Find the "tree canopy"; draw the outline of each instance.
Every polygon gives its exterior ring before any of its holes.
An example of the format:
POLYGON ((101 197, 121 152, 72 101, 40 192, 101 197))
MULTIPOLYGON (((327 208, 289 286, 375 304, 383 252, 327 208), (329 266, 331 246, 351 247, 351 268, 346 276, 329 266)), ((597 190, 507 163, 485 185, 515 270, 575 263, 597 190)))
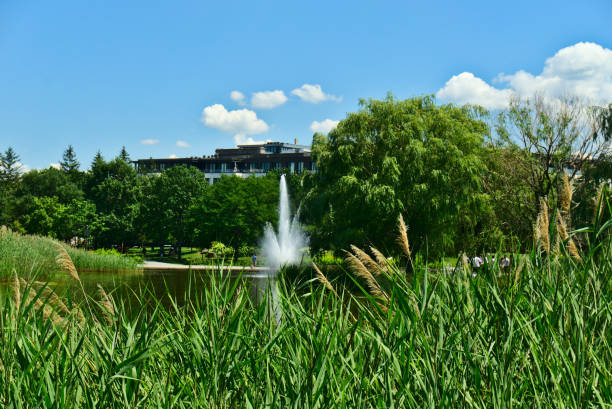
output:
POLYGON ((479 117, 480 111, 468 107, 462 108, 451 105, 436 105, 433 97, 421 97, 399 101, 390 96, 383 100, 362 100, 359 112, 348 114, 328 136, 314 135, 313 154, 318 170, 312 176, 312 188, 306 199, 312 228, 311 245, 316 249, 328 248, 343 249, 352 244, 362 246, 370 244, 389 249, 393 248, 395 226, 399 213, 403 215, 409 227, 409 235, 412 245, 436 253, 451 251, 460 231, 477 229, 477 213, 489 211, 487 195, 481 192, 481 179, 486 170, 483 161, 483 142, 488 133, 488 127, 479 117))

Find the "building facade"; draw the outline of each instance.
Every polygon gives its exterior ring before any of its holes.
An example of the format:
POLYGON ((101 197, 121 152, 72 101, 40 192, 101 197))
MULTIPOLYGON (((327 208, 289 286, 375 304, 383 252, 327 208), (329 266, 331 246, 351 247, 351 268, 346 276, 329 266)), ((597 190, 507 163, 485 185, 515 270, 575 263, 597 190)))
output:
POLYGON ((311 155, 310 147, 305 145, 298 145, 296 139, 296 143, 292 144, 281 142, 269 142, 253 145, 239 145, 235 148, 225 149, 216 149, 214 155, 198 157, 151 159, 140 159, 132 162, 139 173, 153 174, 161 172, 173 166, 182 165, 194 166, 204 172, 208 183, 212 184, 223 175, 235 175, 241 177, 247 177, 251 175, 262 176, 274 169, 286 169, 291 173, 301 173, 305 171, 316 171, 311 155))

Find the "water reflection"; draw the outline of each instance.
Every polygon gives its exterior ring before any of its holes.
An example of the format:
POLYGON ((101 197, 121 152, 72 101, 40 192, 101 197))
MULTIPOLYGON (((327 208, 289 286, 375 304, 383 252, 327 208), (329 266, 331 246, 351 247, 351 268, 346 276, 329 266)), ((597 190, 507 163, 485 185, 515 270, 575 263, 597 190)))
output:
MULTIPOLYGON (((207 271, 162 271, 148 270, 142 273, 124 274, 86 272, 79 275, 85 291, 89 297, 97 298, 97 285, 100 284, 108 294, 111 294, 116 303, 123 304, 127 313, 137 313, 143 306, 153 308, 159 305, 165 308, 172 308, 172 299, 179 307, 184 306, 189 297, 194 302, 197 294, 201 294, 206 287, 210 288, 216 280, 229 280, 233 285, 238 280, 238 285, 247 286, 250 298, 256 303, 262 302, 266 297, 266 292, 270 289, 272 305, 276 305, 276 280, 270 279, 266 273, 252 274, 236 274, 220 276, 219 272, 207 271)), ((78 303, 83 300, 82 290, 76 281, 67 276, 60 275, 47 282, 48 286, 54 290, 58 296, 68 298, 78 303)), ((6 291, 7 283, 0 283, 0 293, 6 291)), ((43 277, 37 281, 46 282, 43 277)))

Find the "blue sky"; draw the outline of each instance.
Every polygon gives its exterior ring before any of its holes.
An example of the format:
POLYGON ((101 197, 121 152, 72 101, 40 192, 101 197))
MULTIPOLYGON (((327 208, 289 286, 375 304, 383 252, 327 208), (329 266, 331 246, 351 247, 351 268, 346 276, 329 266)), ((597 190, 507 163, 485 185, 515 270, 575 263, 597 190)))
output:
POLYGON ((133 158, 181 156, 197 156, 213 153, 215 148, 235 146, 236 141, 271 140, 310 142, 314 128, 324 132, 349 112, 358 110, 358 98, 382 98, 390 91, 399 98, 436 93, 441 102, 476 102, 492 108, 501 108, 510 92, 576 92, 601 101, 612 101, 612 1, 523 1, 501 2, 482 1, 354 2, 268 2, 54 1, 0 0, 0 150, 12 145, 28 168, 44 168, 59 161, 66 146, 71 143, 85 169, 99 148, 107 159, 115 156, 124 144, 133 158))

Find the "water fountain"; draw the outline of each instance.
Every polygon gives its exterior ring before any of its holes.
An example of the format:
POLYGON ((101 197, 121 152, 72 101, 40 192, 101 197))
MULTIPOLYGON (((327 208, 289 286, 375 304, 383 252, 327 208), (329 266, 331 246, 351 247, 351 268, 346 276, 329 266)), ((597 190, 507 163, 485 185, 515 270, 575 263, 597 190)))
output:
POLYGON ((254 290, 258 301, 266 299, 268 303, 268 315, 273 316, 278 326, 280 324, 282 316, 279 306, 278 295, 278 287, 276 275, 283 266, 298 264, 308 244, 308 240, 298 221, 298 214, 291 219, 289 205, 289 199, 285 175, 282 175, 280 181, 278 232, 275 232, 272 225, 268 224, 265 228, 261 246, 262 252, 270 269, 264 280, 257 280, 254 290), (264 297, 269 293, 269 298, 264 297))
POLYGON ((300 262, 304 250, 308 244, 308 239, 298 221, 298 215, 292 218, 290 217, 289 199, 285 175, 282 175, 280 179, 280 191, 279 206, 278 233, 275 233, 271 223, 265 227, 264 235, 261 246, 263 254, 270 268, 270 275, 274 276, 279 271, 282 266, 296 264, 300 262))

